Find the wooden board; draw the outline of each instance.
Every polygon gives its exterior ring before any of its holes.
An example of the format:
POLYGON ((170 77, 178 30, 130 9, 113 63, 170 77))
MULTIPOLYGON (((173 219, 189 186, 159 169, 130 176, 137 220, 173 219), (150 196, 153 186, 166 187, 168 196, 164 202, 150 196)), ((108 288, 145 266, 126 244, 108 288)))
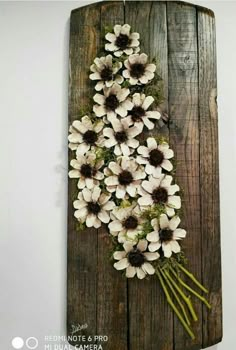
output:
MULTIPOLYGON (((88 104, 94 93, 93 85, 88 78, 90 64, 100 51, 104 26, 128 23, 141 34, 141 50, 159 61, 159 72, 163 79, 165 100, 161 108, 171 116, 169 124, 159 126, 158 133, 168 137, 177 159, 177 181, 183 190, 183 224, 189 232, 183 246, 189 261, 189 267, 194 273, 210 290, 209 298, 213 308, 210 312, 197 301, 195 303, 200 321, 193 327, 197 336, 195 341, 190 340, 172 313, 166 302, 157 280, 153 279, 142 281, 133 279, 127 282, 112 266, 109 260, 111 243, 105 226, 98 230, 91 229, 78 233, 73 215, 72 201, 76 196, 76 181, 70 180, 68 191, 68 270, 67 321, 68 336, 72 334, 73 326, 88 324, 78 333, 86 336, 105 335, 109 337, 108 341, 101 343, 105 350, 194 350, 205 348, 221 341, 222 337, 221 261, 220 245, 219 194, 218 161, 216 58, 214 13, 207 9, 183 2, 139 1, 112 1, 93 4, 71 11, 70 48, 69 111, 69 124, 76 119, 80 109, 88 104)), ((73 156, 69 152, 69 160, 73 156)))

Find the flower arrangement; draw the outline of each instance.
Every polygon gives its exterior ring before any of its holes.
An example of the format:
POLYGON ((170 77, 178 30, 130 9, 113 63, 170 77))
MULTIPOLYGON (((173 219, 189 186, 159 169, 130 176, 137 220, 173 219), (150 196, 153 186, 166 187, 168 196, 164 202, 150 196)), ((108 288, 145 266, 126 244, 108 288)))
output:
POLYGON ((180 188, 175 182, 173 160, 174 154, 166 139, 155 134, 155 121, 162 117, 158 103, 159 92, 150 93, 155 87, 156 63, 150 62, 146 53, 140 53, 140 34, 131 31, 131 26, 126 25, 114 25, 113 32, 106 33, 105 56, 95 58, 90 68, 90 79, 96 82, 93 108, 80 118, 72 123, 69 130, 69 147, 75 156, 70 163, 69 177, 77 179, 78 197, 74 202, 74 215, 81 227, 90 227, 99 228, 103 223, 107 225, 114 247, 112 254, 114 268, 123 272, 126 278, 137 278, 141 280, 153 275, 158 279, 169 304, 192 339, 195 337, 191 327, 191 320, 198 321, 190 295, 198 297, 208 308, 212 308, 202 294, 209 291, 186 269, 186 260, 181 248, 181 242, 186 236, 186 230, 181 227, 180 211, 181 205, 180 188), (196 290, 189 286, 185 279, 190 279, 196 290), (149 136, 142 135, 145 130, 149 132, 149 136))

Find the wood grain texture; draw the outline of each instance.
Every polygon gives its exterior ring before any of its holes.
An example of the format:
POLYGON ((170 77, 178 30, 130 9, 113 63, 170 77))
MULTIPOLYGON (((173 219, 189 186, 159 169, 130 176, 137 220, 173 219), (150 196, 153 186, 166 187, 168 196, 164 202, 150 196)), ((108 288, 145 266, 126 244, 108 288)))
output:
POLYGON ((200 178, 201 190, 200 194, 201 202, 201 219, 202 241, 203 282, 207 285, 210 291, 209 299, 212 305, 212 312, 203 309, 203 348, 210 346, 222 340, 222 306, 221 283, 221 265, 220 242, 220 220, 219 197, 218 133, 217 102, 216 104, 217 92, 216 57, 215 30, 215 21, 214 16, 209 14, 198 8, 198 36, 199 58, 199 99, 200 121, 200 178))
MULTIPOLYGON (((169 89, 169 109, 171 117, 170 134, 170 142, 174 150, 177 162, 176 175, 176 180, 183 192, 182 201, 183 205, 181 226, 187 229, 188 235, 183 243, 183 247, 189 260, 189 268, 201 282, 202 263, 201 262, 201 238, 200 215, 200 202, 199 197, 200 193, 199 164, 199 133, 198 88, 198 60, 197 37, 197 17, 196 8, 192 6, 178 3, 168 3, 167 8, 168 34, 169 89)), ((198 322, 193 327, 194 333, 198 335, 194 341, 191 341, 184 331, 177 318, 175 319, 174 336, 175 350, 190 349, 201 349, 202 339, 201 329, 202 327, 202 307, 200 301, 194 300, 195 309, 199 318, 198 322)))
MULTIPOLYGON (((207 347, 220 341, 222 337, 221 261, 220 252, 218 154, 216 88, 215 30, 214 15, 211 11, 198 6, 180 2, 144 1, 125 1, 125 7, 123 1, 105 1, 73 10, 71 16, 69 102, 69 124, 76 119, 81 108, 89 104, 94 93, 94 85, 88 78, 90 65, 101 49, 104 27, 116 24, 129 23, 141 36, 141 50, 159 61, 158 70, 163 80, 164 95, 166 99, 162 105, 162 110, 170 115, 171 119, 169 124, 160 123, 150 134, 155 135, 160 134, 168 137, 176 155, 176 180, 183 190, 182 226, 187 229, 188 235, 182 244, 189 261, 189 268, 210 290, 209 297, 214 309, 209 313, 195 298, 194 302, 199 318, 199 323, 194 326, 196 341, 190 341, 168 306, 158 282, 154 277, 144 281, 134 279, 128 282, 112 266, 109 260, 111 244, 107 231, 104 226, 98 230, 90 229, 80 233, 76 229, 76 222, 74 218, 73 201, 77 196, 76 180, 70 180, 68 190, 68 266, 67 327, 69 336, 73 325, 88 323, 88 328, 79 333, 87 335, 109 335, 109 341, 102 347, 107 350, 195 350, 207 347)), ((70 151, 69 160, 73 158, 70 151)))

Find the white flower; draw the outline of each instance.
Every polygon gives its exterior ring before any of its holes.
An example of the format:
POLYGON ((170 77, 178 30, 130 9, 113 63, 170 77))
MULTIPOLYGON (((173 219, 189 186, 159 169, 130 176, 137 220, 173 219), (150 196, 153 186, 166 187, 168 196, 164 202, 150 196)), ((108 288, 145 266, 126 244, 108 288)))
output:
POLYGON ((149 181, 143 181, 139 193, 142 196, 138 200, 139 205, 142 207, 151 206, 157 204, 164 205, 168 216, 171 217, 175 215, 175 209, 180 209, 181 205, 181 198, 174 194, 179 191, 179 186, 175 184, 176 185, 171 185, 173 178, 169 175, 165 175, 161 174, 160 178, 155 178, 151 176, 149 177, 149 181))
POLYGON ((160 177, 162 172, 162 168, 170 172, 173 168, 173 166, 169 159, 173 158, 174 155, 173 150, 169 149, 169 145, 166 143, 162 143, 158 145, 155 139, 151 137, 149 137, 146 142, 147 142, 147 147, 141 146, 136 150, 141 156, 136 157, 139 164, 145 164, 145 170, 148 175, 151 175, 156 178, 160 177))
POLYGON ((145 94, 135 93, 133 96, 132 101, 134 106, 133 106, 132 110, 128 112, 128 116, 126 117, 127 121, 128 119, 129 125, 134 125, 141 128, 143 130, 144 125, 150 130, 154 128, 154 123, 149 120, 152 119, 156 119, 156 120, 160 119, 161 115, 159 111, 148 111, 148 109, 153 102, 154 102, 154 98, 151 96, 147 96, 146 98, 145 94))
POLYGON ((158 249, 162 248, 165 257, 169 258, 172 254, 172 252, 177 253, 181 251, 180 244, 176 241, 186 237, 186 230, 179 228, 177 228, 180 222, 180 218, 178 216, 174 216, 170 221, 167 216, 168 215, 162 214, 160 217, 160 221, 158 224, 158 219, 152 219, 151 223, 155 231, 149 233, 146 238, 150 242, 149 247, 149 251, 153 252, 158 250, 158 249))
POLYGON ((111 122, 117 115, 123 117, 127 116, 129 110, 133 109, 133 103, 127 98, 130 93, 130 90, 126 88, 121 88, 121 86, 115 83, 111 88, 104 88, 104 95, 96 93, 93 99, 97 104, 92 108, 97 117, 102 117, 106 115, 108 120, 111 122))
POLYGON ((75 120, 70 127, 69 131, 71 133, 68 138, 69 142, 69 148, 72 150, 76 150, 78 157, 85 154, 87 152, 94 146, 103 146, 103 141, 104 141, 103 137, 100 133, 104 126, 103 120, 93 124, 88 116, 83 116, 81 121, 75 120))
POLYGON ((120 25, 115 25, 114 28, 114 33, 107 33, 105 37, 105 38, 110 42, 105 45, 105 50, 113 52, 115 56, 120 57, 123 53, 127 55, 131 55, 132 53, 136 53, 140 51, 139 44, 139 40, 140 36, 139 33, 134 33, 136 32, 130 33, 131 26, 127 24, 126 24, 122 26, 120 25))
POLYGON ((117 198, 124 198, 127 192, 128 196, 135 197, 142 180, 146 177, 143 167, 138 164, 135 159, 127 157, 120 157, 117 162, 110 162, 107 169, 103 169, 106 176, 105 181, 106 187, 109 192, 115 192, 117 198))
POLYGON ((127 69, 123 71, 123 74, 124 78, 129 79, 129 81, 131 85, 135 85, 139 83, 143 84, 147 84, 148 82, 154 78, 154 73, 156 70, 156 65, 154 64, 148 64, 147 61, 148 57, 146 54, 142 53, 143 54, 134 54, 130 56, 129 57, 124 63, 124 64, 127 69))
POLYGON ((149 261, 154 261, 159 258, 159 254, 156 252, 147 252, 148 242, 145 240, 140 240, 138 244, 134 246, 134 243, 128 242, 124 243, 124 251, 118 251, 114 252, 113 256, 115 260, 119 260, 113 266, 118 270, 126 270, 126 278, 133 278, 137 274, 138 279, 143 279, 147 275, 151 275, 155 274, 155 270, 153 266, 149 261))
POLYGON ((112 124, 113 128, 104 128, 103 133, 103 134, 105 138, 104 144, 106 148, 110 148, 115 146, 114 150, 114 154, 118 156, 122 155, 127 156, 134 152, 132 151, 135 149, 139 146, 139 141, 135 139, 136 136, 141 133, 141 130, 135 127, 129 127, 128 122, 123 119, 119 120, 115 118, 112 122, 112 124))
POLYGON ((104 173, 98 170, 103 166, 104 162, 103 160, 96 162, 96 155, 93 153, 89 152, 84 156, 80 156, 76 159, 72 159, 70 163, 70 164, 73 168, 74 169, 69 172, 69 177, 72 178, 77 178, 79 179, 78 184, 78 188, 82 190, 85 186, 86 187, 90 189, 94 187, 99 185, 99 181, 103 179, 104 177, 104 173))
POLYGON ((93 73, 89 76, 91 80, 98 80, 97 85, 96 83, 95 89, 96 91, 100 91, 105 87, 111 87, 114 83, 115 82, 118 84, 122 84, 124 80, 122 76, 116 73, 122 68, 122 62, 118 62, 115 64, 113 64, 111 55, 107 55, 106 57, 96 58, 95 57, 94 63, 95 64, 91 65, 90 69, 93 73))
POLYGON ((128 207, 115 207, 111 214, 111 221, 108 226, 110 233, 114 236, 118 236, 118 242, 123 243, 127 240, 136 241, 138 234, 142 232, 142 224, 143 220, 141 217, 141 210, 139 205, 135 204, 128 207))
POLYGON ((111 196, 104 193, 101 193, 101 189, 99 187, 95 187, 91 190, 84 188, 78 195, 78 200, 74 201, 73 205, 76 210, 74 214, 78 221, 83 223, 86 222, 86 227, 93 227, 98 228, 101 226, 101 222, 108 224, 110 220, 109 210, 110 212, 115 206, 114 202, 110 201, 109 200, 111 196))

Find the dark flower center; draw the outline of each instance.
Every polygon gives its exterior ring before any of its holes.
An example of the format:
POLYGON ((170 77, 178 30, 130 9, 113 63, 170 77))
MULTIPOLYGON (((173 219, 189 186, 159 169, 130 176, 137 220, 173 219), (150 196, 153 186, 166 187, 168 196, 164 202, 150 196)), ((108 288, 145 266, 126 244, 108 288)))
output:
POLYGON ((121 132, 116 132, 115 135, 115 139, 116 139, 118 143, 123 143, 127 141, 128 139, 127 135, 125 131, 119 131, 121 132))
POLYGON ((108 110, 116 111, 114 110, 119 106, 119 102, 117 98, 114 94, 112 94, 106 98, 105 105, 108 110))
POLYGON ((126 221, 123 222, 123 226, 127 229, 136 229, 138 225, 138 219, 134 216, 130 215, 132 216, 130 216, 124 220, 126 221))
POLYGON ((153 149, 149 154, 149 161, 151 165, 156 167, 162 164, 163 160, 164 160, 164 156, 162 152, 161 151, 157 149, 153 149))
POLYGON ((135 63, 131 65, 130 71, 130 75, 134 78, 138 79, 142 77, 144 75, 145 69, 145 65, 144 65, 141 63, 135 63))
POLYGON ((91 130, 89 130, 85 132, 83 136, 83 140, 86 141, 84 142, 90 145, 94 145, 98 139, 98 137, 95 131, 91 130))
POLYGON ((129 171, 125 170, 123 172, 119 174, 118 179, 118 180, 121 185, 125 185, 126 186, 130 184, 131 182, 132 184, 133 178, 133 177, 131 173, 129 171))
POLYGON ((141 267, 145 261, 146 260, 145 257, 141 251, 137 249, 133 249, 133 250, 129 252, 128 256, 128 260, 132 266, 137 267, 141 267))
POLYGON ((107 67, 104 67, 100 74, 101 75, 101 79, 104 81, 108 81, 112 80, 113 76, 113 72, 111 68, 106 66, 107 67))
POLYGON ((142 117, 145 116, 145 110, 140 106, 135 106, 131 111, 131 113, 130 111, 132 121, 134 122, 142 120, 142 117))
POLYGON ((120 34, 117 38, 115 44, 117 46, 121 49, 124 50, 127 48, 130 43, 130 40, 128 36, 124 34, 120 34))
POLYGON ((90 178, 95 175, 96 171, 93 167, 90 166, 92 165, 87 164, 83 164, 80 169, 81 175, 86 178, 90 178))
POLYGON ((172 240, 173 236, 173 231, 172 231, 168 229, 162 229, 161 231, 160 229, 159 235, 160 239, 162 242, 166 242, 172 240))
POLYGON ((96 215, 100 212, 101 209, 99 204, 94 202, 89 202, 88 205, 88 212, 96 215))
POLYGON ((154 203, 159 204, 165 204, 167 201, 168 197, 168 193, 166 189, 161 187, 160 187, 156 189, 155 189, 152 194, 152 198, 154 202, 154 203))

